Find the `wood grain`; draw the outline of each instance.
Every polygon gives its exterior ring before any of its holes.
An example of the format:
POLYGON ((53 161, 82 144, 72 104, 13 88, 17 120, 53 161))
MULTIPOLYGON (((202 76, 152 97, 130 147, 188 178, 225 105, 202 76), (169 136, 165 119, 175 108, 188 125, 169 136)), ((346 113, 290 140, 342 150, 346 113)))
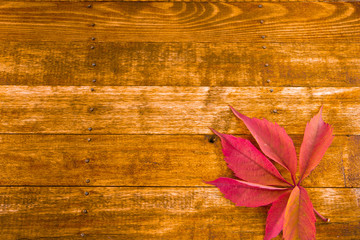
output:
MULTIPOLYGON (((263 239, 267 208, 248 208, 236 207, 229 201, 215 188, 143 188, 93 187, 86 188, 68 187, 51 188, 45 187, 19 187, 15 188, 1 187, 0 192, 1 211, 0 218, 0 236, 4 239, 39 238, 47 238, 76 239, 82 232, 90 239, 230 239, 238 238, 244 239, 263 239), (89 191, 89 196, 84 195, 84 191, 89 191), (88 214, 82 213, 83 208, 87 210, 88 214)), ((330 223, 317 222, 317 239, 356 239, 359 234, 360 212, 358 207, 360 196, 360 189, 333 188, 317 189, 311 187, 308 191, 316 209, 331 219, 330 223)))
POLYGON ((167 3, 155 2, 101 2, 93 3, 93 8, 87 8, 88 3, 50 2, 1 2, 0 7, 0 40, 11 41, 56 41, 60 42, 79 41, 85 41, 95 36, 99 41, 156 42, 243 42, 251 43, 262 42, 261 35, 265 35, 275 42, 326 42, 331 41, 356 42, 360 41, 360 19, 358 18, 360 7, 360 3, 330 3, 308 2, 263 3, 263 7, 259 8, 257 2, 241 3, 231 3, 171 2, 167 3), (265 20, 261 24, 260 20, 265 20))
POLYGON ((353 137, 349 138, 349 140, 346 145, 345 143, 343 146, 343 150, 345 153, 348 149, 352 149, 352 150, 345 154, 343 160, 344 158, 344 168, 346 179, 346 186, 351 187, 359 186, 360 184, 360 151, 359 147, 355 148, 351 148, 351 145, 355 144, 355 145, 359 146, 360 142, 360 136, 353 137))
MULTIPOLYGON (((105 135, 97 136, 96 141, 90 143, 83 141, 85 136, 73 135, 0 135, 0 170, 1 174, 0 185, 13 186, 25 185, 40 186, 143 186, 209 186, 202 181, 209 181, 221 177, 234 177, 233 173, 228 169, 224 160, 219 139, 214 144, 209 141, 211 135, 105 135), (86 183, 86 179, 90 179, 90 183, 86 183), (84 161, 89 158, 89 162, 84 161)), ((315 187, 345 187, 343 160, 348 164, 357 165, 356 159, 347 157, 358 150, 358 145, 354 140, 357 136, 348 137, 344 136, 337 136, 320 164, 303 183, 304 186, 315 187), (343 150, 344 145, 348 146, 343 150)), ((291 136, 298 151, 302 141, 302 135, 291 136)), ((354 169, 346 179, 352 178, 356 171, 354 169)), ((353 182, 352 187, 360 187, 359 182, 353 182)), ((241 137, 254 141, 251 137, 242 135, 241 137)), ((285 176, 289 174, 278 166, 285 176)))
POLYGON ((360 58, 358 53, 360 49, 360 44, 339 42, 329 43, 274 43, 269 39, 265 38, 263 42, 251 45, 244 43, 146 43, 100 42, 96 41, 63 43, 57 42, 0 42, 0 70, 1 85, 60 85, 79 86, 83 85, 106 86, 232 86, 307 86, 317 87, 322 86, 347 87, 360 85, 360 58), (267 62, 270 67, 264 67, 267 62), (95 68, 90 64, 96 63, 95 68))
POLYGON ((304 88, 300 87, 280 88, 272 88, 273 92, 267 87, 247 87, 235 88, 217 87, 213 88, 205 87, 96 87, 93 92, 87 87, 58 87, 0 86, 0 133, 46 133, 71 134, 210 134, 209 126, 225 133, 248 134, 248 130, 244 126, 230 111, 228 104, 232 105, 242 113, 251 117, 265 118, 277 123, 285 128, 289 134, 303 134, 305 125, 319 109, 322 104, 324 108, 324 119, 334 127, 334 133, 338 135, 349 134, 355 135, 360 134, 360 124, 358 120, 360 105, 360 88, 304 88), (92 131, 88 131, 88 127, 92 127, 92 131))

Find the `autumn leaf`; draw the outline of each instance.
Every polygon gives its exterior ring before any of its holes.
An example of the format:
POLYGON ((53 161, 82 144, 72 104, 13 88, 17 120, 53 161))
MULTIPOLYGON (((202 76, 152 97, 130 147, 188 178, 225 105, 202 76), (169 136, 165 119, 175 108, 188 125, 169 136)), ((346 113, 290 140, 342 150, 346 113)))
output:
POLYGON ((224 194, 224 196, 233 202, 238 206, 255 207, 264 206, 269 204, 273 202, 277 199, 287 191, 290 191, 285 188, 279 188, 257 184, 238 180, 229 178, 220 178, 208 183, 218 187, 220 191, 224 194))
POLYGON ((290 171, 292 178, 294 184, 295 184, 295 180, 297 164, 297 160, 295 148, 293 142, 284 129, 275 123, 271 123, 265 119, 248 118, 248 117, 239 113, 233 108, 231 107, 232 110, 235 115, 242 120, 247 127, 258 143, 260 148, 267 156, 281 165, 290 171))
POLYGON ((327 220, 315 210, 305 189, 299 185, 319 163, 333 139, 331 126, 322 120, 322 107, 317 115, 313 117, 306 127, 302 144, 300 149, 299 164, 299 180, 296 181, 297 160, 295 148, 293 142, 284 129, 277 124, 269 122, 265 119, 250 118, 238 112, 230 106, 233 112, 247 127, 259 145, 262 153, 248 140, 230 135, 220 133, 215 130, 211 129, 221 140, 223 154, 229 167, 239 179, 221 178, 206 183, 216 186, 224 195, 228 199, 238 206, 255 207, 272 204, 266 221, 265 240, 273 239, 282 231, 285 240, 290 240, 294 239, 307 240, 315 239, 316 230, 315 225, 316 218, 314 212, 320 216, 323 220, 327 220), (267 157, 278 163, 290 172, 292 184, 286 180, 267 157))
POLYGON ((306 127, 303 140, 300 151, 299 161, 300 175, 300 182, 309 175, 312 170, 318 165, 321 159, 325 153, 327 149, 331 144, 333 139, 332 130, 331 126, 323 121, 321 116, 322 112, 322 107, 317 115, 313 117, 306 127))
POLYGON ((264 239, 267 240, 271 239, 275 237, 282 231, 283 227, 285 210, 290 194, 290 192, 287 192, 284 194, 275 201, 273 203, 268 213, 268 215, 266 223, 266 227, 265 231, 266 233, 264 239))
POLYGON ((283 235, 285 239, 304 239, 308 240, 315 239, 315 231, 316 233, 315 224, 316 218, 313 210, 313 206, 307 193, 305 189, 301 187, 296 186, 292 191, 285 209, 284 221, 283 230, 283 235))
POLYGON ((283 186, 287 186, 291 185, 281 175, 274 165, 248 140, 240 138, 235 137, 230 135, 222 134, 212 129, 211 129, 216 135, 220 137, 222 143, 223 149, 223 153, 225 157, 225 161, 227 162, 229 167, 235 174, 239 178, 250 182, 267 185, 283 186))

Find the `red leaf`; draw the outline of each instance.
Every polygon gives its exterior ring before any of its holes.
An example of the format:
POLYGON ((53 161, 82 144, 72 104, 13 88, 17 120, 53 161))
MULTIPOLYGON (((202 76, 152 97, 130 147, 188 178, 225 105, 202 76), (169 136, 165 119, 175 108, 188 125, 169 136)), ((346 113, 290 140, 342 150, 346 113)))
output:
MULTIPOLYGON (((318 114, 307 124, 301 149, 299 166, 300 170, 300 180, 295 186, 286 182, 270 161, 247 140, 212 131, 221 138, 225 159, 229 166, 242 181, 228 178, 221 178, 207 183, 217 186, 226 198, 234 202, 237 206, 256 207, 273 203, 269 211, 266 226, 265 240, 269 240, 277 236, 282 230, 284 239, 289 240, 297 239, 304 240, 311 240, 315 239, 316 230, 315 225, 315 212, 326 221, 314 208, 305 189, 299 183, 317 166, 333 139, 331 126, 323 122, 321 115, 322 107, 318 114), (285 184, 288 188, 273 187, 268 185, 281 186, 285 184)), ((258 143, 262 151, 270 158, 277 162, 290 171, 294 185, 296 174, 297 162, 294 144, 283 128, 264 119, 248 118, 231 108, 235 115, 243 121, 258 143)))
POLYGON ((275 237, 280 233, 283 228, 284 218, 286 206, 290 195, 290 192, 288 192, 283 195, 276 201, 273 203, 269 211, 268 210, 268 215, 266 223, 265 235, 264 240, 269 240, 275 237))
POLYGON ((281 175, 272 163, 249 141, 244 139, 235 137, 231 135, 223 134, 211 129, 214 133, 220 137, 223 148, 222 150, 225 157, 225 160, 228 164, 229 168, 233 170, 236 176, 241 179, 254 183, 266 185, 288 186, 290 185, 281 175))
POLYGON ((284 193, 290 189, 283 188, 279 188, 261 185, 260 184, 250 183, 242 181, 229 178, 219 178, 215 180, 207 183, 216 186, 223 193, 225 197, 233 202, 238 206, 255 207, 267 205, 277 200, 284 193))
POLYGON ((286 207, 284 219, 283 234, 284 239, 287 240, 297 239, 304 240, 311 240, 315 239, 315 232, 316 234, 315 223, 316 220, 313 209, 313 206, 305 189, 301 187, 296 186, 291 193, 286 207))
POLYGON ((295 179, 297 167, 297 158, 295 148, 293 142, 284 129, 275 123, 272 123, 264 119, 249 118, 246 116, 237 112, 235 109, 230 106, 233 112, 236 116, 242 120, 247 127, 258 143, 261 149, 267 156, 275 161, 290 171, 292 179, 295 184, 295 179))
POLYGON ((306 127, 302 144, 300 150, 299 162, 300 178, 299 182, 300 182, 309 175, 312 170, 317 166, 325 153, 327 149, 331 144, 333 139, 332 130, 331 126, 323 121, 321 116, 322 112, 322 106, 319 113, 313 117, 306 127))

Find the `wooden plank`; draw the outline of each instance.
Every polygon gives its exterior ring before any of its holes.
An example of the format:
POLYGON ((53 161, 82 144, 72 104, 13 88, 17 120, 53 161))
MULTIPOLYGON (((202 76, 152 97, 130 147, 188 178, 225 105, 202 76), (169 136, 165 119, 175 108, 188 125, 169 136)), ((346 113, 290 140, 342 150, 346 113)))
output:
POLYGON ((72 85, 151 86, 277 86, 322 86, 347 87, 360 85, 360 58, 358 53, 360 49, 360 44, 338 42, 330 43, 273 43, 265 37, 264 42, 250 45, 246 43, 150 43, 96 42, 73 42, 69 43, 53 42, 0 42, 0 57, 2 61, 0 67, 0 85, 72 85), (95 68, 90 64, 96 63, 95 68), (265 67, 266 62, 269 66, 265 67))
POLYGON ((0 133, 46 133, 71 134, 210 134, 209 126, 227 133, 248 134, 248 130, 230 111, 228 104, 232 105, 241 112, 251 117, 265 118, 271 121, 276 122, 285 128, 289 134, 303 134, 305 125, 318 111, 322 104, 324 108, 324 119, 334 126, 334 134, 360 134, 360 88, 305 88, 299 87, 279 88, 257 87, 244 87, 238 88, 222 87, 97 87, 91 92, 90 87, 8 86, 0 86, 0 133), (87 130, 91 127, 92 131, 87 130))
MULTIPOLYGON (((91 144, 84 141, 84 136, 76 135, 0 135, 0 170, 1 174, 0 185, 13 186, 17 185, 48 186, 150 186, 210 186, 202 182, 213 180, 219 177, 234 177, 233 173, 227 167, 222 155, 220 141, 218 140, 213 144, 209 142, 209 136, 199 135, 101 135, 91 144), (90 179, 90 183, 86 183, 86 179, 90 179), (84 161, 89 158, 89 162, 84 161)), ((358 144, 353 143, 351 139, 358 137, 337 136, 320 164, 303 183, 304 186, 319 187, 345 187, 342 159, 358 149, 358 144), (348 147, 343 152, 344 144, 348 147)), ((302 135, 292 136, 298 151, 302 141, 302 135)), ((286 171, 278 166, 279 170, 287 177, 286 171)), ((250 136, 241 135, 241 137, 253 140, 250 136)), ((358 183, 352 185, 358 187, 358 183)))
POLYGON ((154 2, 94 2, 92 8, 87 8, 88 3, 50 2, 1 2, 0 7, 0 40, 11 41, 57 41, 61 42, 82 41, 95 37, 100 41, 171 42, 245 42, 249 43, 258 42, 264 42, 260 35, 265 35, 275 42, 326 42, 331 41, 358 42, 360 38, 360 21, 358 17, 360 9, 360 4, 356 2, 352 3, 343 2, 339 3, 300 2, 276 3, 263 3, 263 7, 259 8, 257 2, 237 3, 168 2, 164 3, 154 2))
MULTIPOLYGON (((41 238, 75 239, 83 232, 87 238, 94 239, 217 239, 263 239, 267 207, 255 208, 236 207, 229 201, 215 188, 119 188, 115 187, 83 188, 67 188, 27 187, 7 188, 1 187, 0 192, 1 211, 0 218, 0 236, 4 239, 41 238), (83 208, 88 210, 87 214, 82 213, 83 208), (89 191, 89 195, 85 196, 84 191, 89 191)), ((360 197, 360 189, 332 188, 310 189, 308 191, 316 209, 331 219, 330 223, 317 222, 317 239, 356 239, 360 233, 360 210, 358 206, 360 197)))
POLYGON ((352 136, 354 137, 349 137, 349 141, 344 146, 342 151, 347 152, 348 148, 352 150, 344 154, 344 168, 346 179, 346 186, 351 187, 359 186, 360 184, 360 151, 359 147, 360 141, 360 136, 352 136), (350 146, 354 145, 358 146, 357 148, 353 148, 350 146))
MULTIPOLYGON (((251 2, 265 3, 268 2, 335 2, 333 3, 340 2, 356 2, 356 0, 151 0, 151 2, 214 2, 212 3, 221 2, 230 2, 230 3, 234 2, 238 3, 251 2)), ((85 0, 1 0, 5 2, 7 1, 16 2, 84 2, 92 4, 94 2, 106 2, 109 0, 97 0, 93 1, 85 0)), ((149 2, 149 0, 111 0, 111 2, 149 2)))

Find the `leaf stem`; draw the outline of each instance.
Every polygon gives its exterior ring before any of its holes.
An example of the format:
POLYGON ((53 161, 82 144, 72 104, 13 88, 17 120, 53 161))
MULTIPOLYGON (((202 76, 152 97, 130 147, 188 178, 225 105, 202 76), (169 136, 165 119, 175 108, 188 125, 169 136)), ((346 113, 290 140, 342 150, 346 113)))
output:
POLYGON ((315 208, 313 209, 316 214, 325 222, 330 222, 330 219, 328 218, 323 217, 315 208))
POLYGON ((289 182, 285 179, 279 179, 282 181, 286 183, 292 187, 294 187, 294 185, 289 182))

